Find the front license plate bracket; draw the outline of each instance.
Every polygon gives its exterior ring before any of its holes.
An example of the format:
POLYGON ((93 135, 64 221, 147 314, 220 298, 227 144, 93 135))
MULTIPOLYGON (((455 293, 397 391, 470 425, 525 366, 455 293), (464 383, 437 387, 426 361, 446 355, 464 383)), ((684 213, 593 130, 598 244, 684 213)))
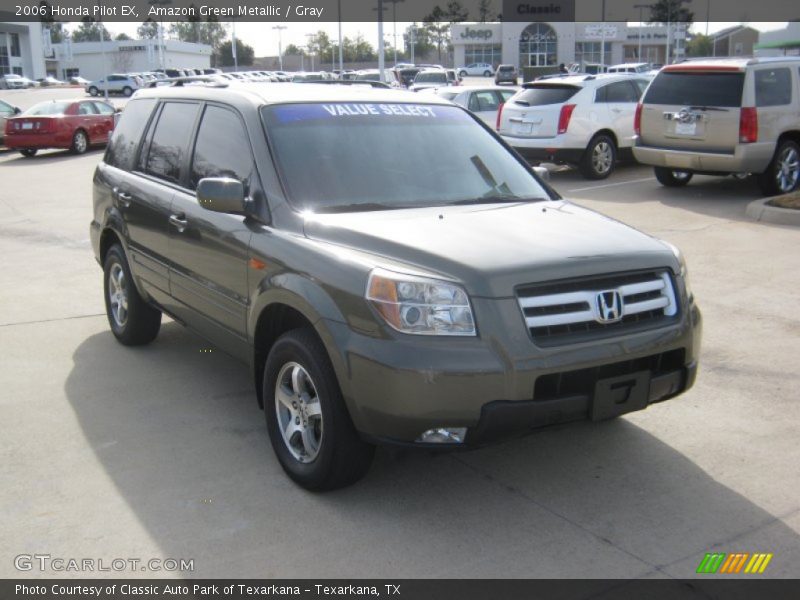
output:
POLYGON ((591 420, 595 421, 606 420, 630 412, 643 409, 648 405, 650 381, 651 375, 649 371, 643 371, 612 378, 602 379, 596 382, 591 408, 591 420))

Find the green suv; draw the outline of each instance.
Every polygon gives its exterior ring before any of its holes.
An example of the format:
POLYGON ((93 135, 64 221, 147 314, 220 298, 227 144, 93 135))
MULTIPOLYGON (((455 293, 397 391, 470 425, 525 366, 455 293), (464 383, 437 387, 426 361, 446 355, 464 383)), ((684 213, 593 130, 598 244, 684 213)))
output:
POLYGON ((692 386, 696 372, 701 317, 688 288, 684 263, 676 248, 601 215, 562 200, 507 144, 469 112, 434 96, 340 85, 300 84, 213 84, 161 87, 137 92, 126 108, 94 177, 93 249, 104 270, 104 293, 111 331, 125 345, 147 344, 156 338, 163 313, 188 326, 226 352, 248 363, 275 454, 289 477, 310 490, 334 489, 356 481, 368 470, 376 443, 429 448, 474 447, 504 437, 567 421, 609 419, 677 395, 692 386))

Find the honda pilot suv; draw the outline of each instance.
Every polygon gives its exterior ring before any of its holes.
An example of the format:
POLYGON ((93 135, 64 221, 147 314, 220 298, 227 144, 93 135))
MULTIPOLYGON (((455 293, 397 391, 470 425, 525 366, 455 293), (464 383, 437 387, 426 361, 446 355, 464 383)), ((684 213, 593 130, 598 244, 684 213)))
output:
POLYGON ((94 214, 90 229, 93 248, 104 273, 103 290, 111 331, 123 345, 144 345, 156 339, 163 314, 190 327, 224 351, 248 363, 276 457, 288 475, 307 489, 326 490, 353 483, 367 472, 376 443, 431 448, 473 447, 516 433, 570 421, 609 419, 675 396, 693 385, 698 358, 701 318, 687 283, 685 263, 677 249, 616 221, 563 200, 489 128, 463 108, 432 95, 337 85, 303 84, 175 85, 138 91, 127 106, 93 178, 94 214))
POLYGON ((664 186, 685 186, 695 173, 708 175, 753 174, 763 192, 770 196, 797 190, 800 179, 800 58, 777 57, 752 59, 704 59, 667 66, 660 71, 648 88, 637 108, 635 123, 637 139, 633 152, 638 161, 655 167, 655 176, 664 186))

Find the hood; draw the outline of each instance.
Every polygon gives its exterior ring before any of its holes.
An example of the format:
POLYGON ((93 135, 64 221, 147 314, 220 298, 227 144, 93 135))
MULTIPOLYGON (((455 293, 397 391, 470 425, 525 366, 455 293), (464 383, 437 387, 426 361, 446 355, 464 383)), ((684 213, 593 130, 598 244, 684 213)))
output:
POLYGON ((665 244, 622 223, 565 201, 541 201, 543 202, 494 205, 442 207, 336 214, 315 214, 305 218, 305 234, 312 239, 344 246, 375 255, 375 264, 394 270, 402 269, 403 265, 436 276, 461 282, 471 295, 496 298, 513 296, 515 287, 524 284, 591 275, 662 267, 679 268, 677 260, 665 244))

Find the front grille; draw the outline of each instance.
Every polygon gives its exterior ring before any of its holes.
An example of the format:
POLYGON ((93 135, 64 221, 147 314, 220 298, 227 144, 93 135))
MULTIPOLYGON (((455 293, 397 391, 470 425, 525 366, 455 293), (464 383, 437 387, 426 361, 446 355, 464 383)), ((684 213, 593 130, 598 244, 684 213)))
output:
POLYGON ((524 286, 518 290, 518 301, 535 344, 543 346, 561 345, 664 326, 674 321, 678 313, 678 308, 673 281, 667 270, 607 275, 524 286), (610 305, 614 305, 615 297, 618 304, 616 312, 608 310, 610 305), (599 294, 606 294, 605 305, 599 294))
POLYGON ((592 368, 544 375, 537 378, 534 391, 534 400, 548 400, 572 396, 587 396, 593 394, 597 382, 603 379, 612 378, 644 371, 650 371, 652 378, 679 370, 684 367, 685 349, 675 349, 667 352, 592 368))

